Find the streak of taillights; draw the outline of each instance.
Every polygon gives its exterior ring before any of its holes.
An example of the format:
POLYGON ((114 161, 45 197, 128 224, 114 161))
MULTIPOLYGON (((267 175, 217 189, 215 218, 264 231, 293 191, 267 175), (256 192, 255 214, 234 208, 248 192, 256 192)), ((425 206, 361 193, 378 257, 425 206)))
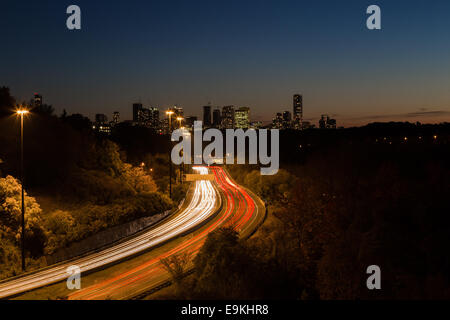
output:
POLYGON ((226 198, 227 206, 223 214, 215 221, 191 239, 187 240, 181 244, 165 253, 129 271, 95 285, 89 287, 71 295, 69 299, 97 299, 108 296, 117 290, 128 286, 139 281, 150 280, 158 274, 160 275, 165 272, 160 263, 160 259, 168 257, 174 254, 190 251, 194 254, 198 253, 208 234, 212 231, 222 226, 232 225, 237 231, 249 221, 254 212, 255 204, 253 200, 244 189, 234 184, 221 167, 211 167, 216 181, 226 198), (238 200, 238 205, 236 208, 235 196, 238 200), (236 213, 232 213, 236 209, 236 213))

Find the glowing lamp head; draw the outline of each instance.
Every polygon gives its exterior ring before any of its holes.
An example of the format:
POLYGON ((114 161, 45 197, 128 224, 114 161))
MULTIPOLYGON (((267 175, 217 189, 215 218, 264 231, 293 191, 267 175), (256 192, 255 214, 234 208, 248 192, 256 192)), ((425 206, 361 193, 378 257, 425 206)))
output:
POLYGON ((30 112, 28 110, 20 109, 22 110, 18 110, 15 112, 19 115, 29 114, 28 113, 30 112))
POLYGON ((171 110, 167 111, 166 112, 167 115, 171 115, 174 114, 174 111, 169 111, 171 110))

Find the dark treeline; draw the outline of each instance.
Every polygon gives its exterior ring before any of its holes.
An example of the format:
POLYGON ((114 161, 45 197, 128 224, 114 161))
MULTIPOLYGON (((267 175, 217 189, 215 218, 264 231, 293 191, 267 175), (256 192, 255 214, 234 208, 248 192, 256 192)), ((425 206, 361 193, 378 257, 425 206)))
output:
POLYGON ((276 176, 261 176, 257 166, 228 165, 229 171, 238 182, 252 189, 268 203, 270 213, 268 219, 256 234, 248 240, 240 240, 232 230, 224 229, 211 234, 195 261, 195 274, 176 282, 176 289, 163 298, 249 299, 450 299, 450 196, 450 168, 449 125, 419 125, 392 123, 388 124, 373 124, 366 127, 341 130, 313 130, 301 133, 287 132, 281 134, 282 166, 276 176), (381 269, 381 290, 368 291, 366 268, 371 265, 378 265, 381 269))

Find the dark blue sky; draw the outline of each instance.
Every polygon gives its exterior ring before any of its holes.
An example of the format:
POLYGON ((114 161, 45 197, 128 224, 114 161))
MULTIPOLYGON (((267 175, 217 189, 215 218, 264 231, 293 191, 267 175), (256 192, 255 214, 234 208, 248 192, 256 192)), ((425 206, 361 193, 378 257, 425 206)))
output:
POLYGON ((432 122, 450 121, 450 1, 349 1, 131 1, 60 1, 10 1, 0 10, 0 25, 3 37, 0 53, 0 85, 8 85, 19 100, 29 100, 35 91, 43 94, 45 102, 53 105, 59 113, 65 107, 69 113, 81 112, 92 117, 96 113, 104 113, 111 117, 113 111, 120 111, 123 119, 131 118, 131 103, 140 99, 143 104, 165 107, 175 104, 183 105, 186 114, 198 115, 207 102, 220 106, 232 104, 249 106, 254 120, 269 120, 277 112, 292 109, 292 95, 298 92, 304 94, 304 116, 315 121, 323 112, 335 116, 340 126, 384 120, 400 120, 432 122), (82 12, 82 31, 69 31, 66 27, 66 8, 71 4, 80 5, 82 12), (372 4, 380 5, 382 12, 382 31, 371 31, 366 28, 366 7, 372 4))

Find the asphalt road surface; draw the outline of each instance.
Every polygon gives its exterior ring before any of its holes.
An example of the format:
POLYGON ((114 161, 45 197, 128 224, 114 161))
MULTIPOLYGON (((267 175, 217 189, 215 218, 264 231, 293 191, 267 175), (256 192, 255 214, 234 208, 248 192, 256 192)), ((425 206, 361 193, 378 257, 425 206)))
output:
MULTIPOLYGON (((0 282, 0 298, 5 298, 60 282, 65 282, 68 276, 67 267, 75 265, 80 268, 82 275, 88 270, 94 276, 97 269, 103 269, 124 259, 150 251, 150 256, 145 262, 122 273, 71 293, 68 298, 85 300, 98 299, 129 299, 166 283, 170 279, 170 275, 162 266, 160 260, 175 254, 188 252, 194 257, 200 249, 210 232, 224 226, 232 226, 244 237, 249 236, 259 225, 263 221, 265 213, 264 205, 260 199, 248 190, 236 184, 222 167, 209 167, 210 171, 215 175, 215 181, 200 180, 194 183, 193 191, 181 209, 176 212, 167 219, 148 230, 106 249, 26 275, 7 281, 0 282), (179 237, 187 234, 191 235, 185 240, 180 242, 179 237), (163 245, 160 250, 153 250, 153 248, 163 245)), ((209 169, 205 167, 195 167, 200 174, 207 174, 209 169)))
MULTIPOLYGON (((99 252, 93 253, 71 261, 66 263, 61 263, 52 267, 27 275, 17 277, 12 280, 0 283, 0 298, 4 298, 64 280, 68 278, 67 268, 71 266, 77 266, 81 269, 81 273, 107 265, 138 253, 165 242, 193 228, 211 216, 217 208, 219 198, 216 190, 210 181, 201 180, 195 182, 195 188, 189 204, 182 210, 160 224, 146 232, 127 241, 123 242, 99 252)), ((208 174, 208 169, 203 167, 198 167, 199 174, 208 174)))

